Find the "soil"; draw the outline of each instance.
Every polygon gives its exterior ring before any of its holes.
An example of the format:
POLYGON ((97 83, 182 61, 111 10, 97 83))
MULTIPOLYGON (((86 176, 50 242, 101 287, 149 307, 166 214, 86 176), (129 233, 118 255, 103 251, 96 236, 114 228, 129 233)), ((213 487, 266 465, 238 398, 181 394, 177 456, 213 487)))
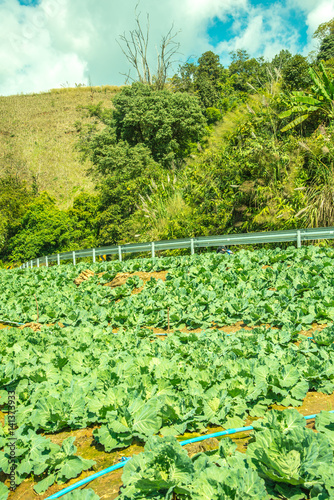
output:
POLYGON ((74 283, 78 286, 84 281, 88 280, 91 277, 95 275, 96 274, 92 271, 88 269, 86 270, 81 272, 77 278, 75 280, 74 278, 74 283))
POLYGON ((19 329, 30 328, 35 332, 41 330, 42 324, 37 323, 33 322, 29 323, 27 323, 23 325, 18 327, 19 329))
POLYGON ((114 279, 109 283, 104 284, 104 286, 108 286, 112 288, 125 284, 128 278, 135 276, 137 276, 143 280, 144 284, 139 288, 134 289, 131 294, 136 294, 140 293, 143 289, 146 283, 151 279, 166 281, 166 276, 168 271, 161 271, 159 272, 145 272, 123 273, 118 273, 114 279))
MULTIPOLYGON (((159 272, 145 272, 123 273, 118 273, 112 281, 108 283, 103 284, 103 286, 107 286, 113 288, 120 286, 126 283, 127 279, 133 276, 137 276, 141 278, 144 282, 144 284, 152 278, 157 280, 160 279, 164 281, 166 280, 166 276, 168 271, 161 271, 159 272)), ((96 274, 89 269, 81 272, 78 277, 74 279, 74 283, 78 286, 84 281, 88 280, 96 274)), ((143 289, 143 285, 141 288, 137 289, 132 293, 139 293, 143 289)), ((98 277, 103 276, 104 272, 98 273, 98 277)))

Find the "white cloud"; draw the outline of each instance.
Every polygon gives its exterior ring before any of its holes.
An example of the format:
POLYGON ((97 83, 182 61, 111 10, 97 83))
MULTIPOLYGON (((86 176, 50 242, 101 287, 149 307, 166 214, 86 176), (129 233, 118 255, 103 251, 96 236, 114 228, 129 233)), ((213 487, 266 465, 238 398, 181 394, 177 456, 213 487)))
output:
MULTIPOLYGON (((137 0, 41 0, 38 7, 21 6, 17 0, 0 0, 0 94, 40 91, 65 84, 86 83, 90 80, 93 85, 125 83, 120 73, 127 73, 129 66, 116 41, 120 34, 134 28, 134 13, 137 0)), ((154 0, 141 0, 139 8, 144 24, 146 12, 150 12, 150 30, 152 46, 150 52, 151 61, 155 59, 155 47, 174 22, 175 31, 182 29, 177 39, 181 44, 180 62, 192 55, 197 57, 207 50, 213 50, 226 56, 231 50, 245 47, 252 56, 265 55, 268 59, 283 48, 298 51, 298 30, 286 23, 285 15, 292 5, 303 11, 309 27, 310 37, 318 24, 334 16, 333 0, 287 0, 287 6, 276 0, 268 7, 253 7, 248 0, 165 0, 161 3, 154 0), (213 47, 207 34, 207 28, 214 19, 225 20, 234 18, 234 37, 229 41, 221 42, 217 47, 213 47)))
POLYGON ((306 55, 315 51, 319 48, 319 42, 312 38, 315 31, 320 24, 331 20, 334 16, 334 0, 291 0, 291 6, 301 9, 306 16, 305 23, 307 27, 308 38, 308 42, 302 51, 303 55, 306 55))
MULTIPOLYGON (((76 83, 87 83, 89 79, 94 84, 124 84, 124 77, 119 73, 127 73, 129 66, 116 41, 121 34, 135 28, 134 17, 137 0, 124 0, 120 2, 113 0, 41 0, 38 7, 20 6, 17 0, 4 0, 0 5, 0 86, 0 94, 37 91, 59 86, 67 82, 72 86, 76 83)), ((245 8, 247 0, 166 0, 160 3, 153 0, 141 0, 139 9, 142 13, 141 20, 145 22, 146 11, 150 13, 150 30, 152 45, 150 57, 155 60, 155 46, 159 44, 161 36, 166 33, 174 22, 175 31, 181 30, 178 39, 181 44, 182 55, 179 56, 182 61, 190 55, 199 56, 202 52, 211 48, 206 32, 208 21, 214 17, 223 18, 226 13, 245 8)))
POLYGON ((5 0, 0 6, 0 94, 5 95, 23 92, 40 91, 71 82, 73 86, 75 82, 83 82, 87 79, 85 75, 88 63, 70 48, 64 51, 53 44, 49 26, 55 18, 53 16, 60 15, 63 8, 62 0, 48 0, 41 7, 33 8, 22 6, 12 0, 5 0))
POLYGON ((324 1, 317 2, 312 9, 308 12, 307 19, 307 24, 309 28, 309 34, 312 36, 314 32, 320 24, 326 22, 330 20, 334 17, 334 4, 333 0, 322 0, 324 1))

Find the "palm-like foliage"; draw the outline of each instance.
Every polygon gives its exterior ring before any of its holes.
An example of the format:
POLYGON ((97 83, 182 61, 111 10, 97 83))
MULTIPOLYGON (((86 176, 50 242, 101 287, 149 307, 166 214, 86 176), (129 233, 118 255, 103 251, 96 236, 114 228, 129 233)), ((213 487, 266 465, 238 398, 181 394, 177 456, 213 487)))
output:
POLYGON ((290 96, 289 109, 283 112, 279 116, 279 118, 287 118, 298 113, 298 116, 281 129, 281 133, 287 131, 295 127, 310 117, 312 114, 317 113, 322 120, 327 122, 329 120, 334 118, 334 75, 332 74, 328 75, 322 63, 319 66, 320 70, 318 74, 313 68, 309 68, 309 73, 314 84, 311 89, 311 93, 306 93, 299 91, 292 92, 290 96))

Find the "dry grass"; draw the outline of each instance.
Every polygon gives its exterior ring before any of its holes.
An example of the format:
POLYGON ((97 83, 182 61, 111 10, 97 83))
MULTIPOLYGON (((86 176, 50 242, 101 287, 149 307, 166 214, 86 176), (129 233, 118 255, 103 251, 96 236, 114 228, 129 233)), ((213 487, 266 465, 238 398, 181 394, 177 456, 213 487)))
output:
POLYGON ((75 196, 82 191, 92 192, 94 183, 84 174, 89 165, 81 165, 79 158, 79 154, 74 148, 77 139, 79 122, 86 123, 90 120, 84 117, 81 107, 101 101, 105 107, 112 107, 111 99, 120 88, 111 86, 101 87, 84 87, 53 89, 49 92, 45 93, 0 97, 0 176, 7 170, 20 176, 31 184, 34 175, 37 180, 38 191, 46 190, 56 198, 60 207, 65 208, 70 206, 75 196))

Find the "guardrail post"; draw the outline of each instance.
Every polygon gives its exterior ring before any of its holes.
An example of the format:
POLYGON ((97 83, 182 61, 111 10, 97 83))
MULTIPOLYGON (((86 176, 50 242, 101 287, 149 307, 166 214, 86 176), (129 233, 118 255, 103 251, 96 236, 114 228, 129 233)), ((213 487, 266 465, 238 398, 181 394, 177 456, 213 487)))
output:
POLYGON ((58 252, 57 257, 57 265, 60 265, 60 255, 58 252))
POLYGON ((76 265, 76 258, 75 251, 72 252, 73 260, 73 265, 76 265))
POLYGON ((122 261, 122 250, 120 244, 118 247, 119 259, 119 261, 122 261))
POLYGON ((31 269, 33 266, 33 260, 31 260, 30 265, 31 269))
POLYGON ((48 267, 48 258, 46 255, 45 260, 46 267, 48 267))
POLYGON ((96 261, 96 251, 94 247, 92 251, 93 253, 93 263, 97 262, 96 261))
POLYGON ((195 239, 191 238, 191 255, 194 255, 195 251, 194 244, 194 240, 195 239))
POLYGON ((301 231, 299 230, 297 230, 297 248, 300 248, 301 246, 301 231))
POLYGON ((37 258, 37 264, 36 262, 37 267, 40 267, 40 260, 41 259, 37 258))
POLYGON ((152 249, 151 247, 152 259, 156 258, 155 257, 155 245, 153 241, 151 244, 152 249))

